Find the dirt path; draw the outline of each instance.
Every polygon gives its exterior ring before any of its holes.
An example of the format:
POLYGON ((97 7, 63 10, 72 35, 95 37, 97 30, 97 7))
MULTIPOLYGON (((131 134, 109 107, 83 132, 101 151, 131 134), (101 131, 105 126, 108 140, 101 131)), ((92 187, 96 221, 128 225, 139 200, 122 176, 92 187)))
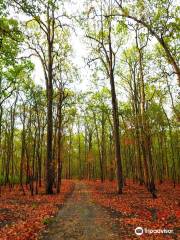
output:
POLYGON ((46 232, 45 231, 39 239, 46 240, 108 240, 131 239, 135 239, 132 229, 129 238, 127 238, 127 229, 122 229, 118 216, 116 214, 112 214, 111 212, 92 202, 90 195, 90 191, 88 187, 84 184, 80 182, 77 182, 73 193, 71 197, 67 201, 64 206, 59 212, 59 213, 55 220, 49 226, 46 232))

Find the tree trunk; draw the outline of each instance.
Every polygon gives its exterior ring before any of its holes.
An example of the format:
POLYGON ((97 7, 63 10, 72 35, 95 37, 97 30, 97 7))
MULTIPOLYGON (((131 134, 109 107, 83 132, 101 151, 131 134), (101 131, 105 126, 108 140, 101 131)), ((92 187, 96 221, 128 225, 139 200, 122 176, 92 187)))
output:
POLYGON ((118 194, 122 194, 123 184, 122 162, 121 156, 120 141, 120 128, 119 123, 118 104, 116 94, 115 84, 114 77, 113 57, 113 56, 111 40, 111 25, 110 23, 109 30, 109 75, 111 90, 112 109, 113 115, 114 134, 115 152, 115 157, 117 164, 117 188, 118 194))
POLYGON ((62 118, 61 107, 62 109, 61 96, 59 101, 58 108, 58 127, 57 144, 57 152, 58 150, 57 155, 57 193, 60 193, 61 181, 62 166, 61 153, 61 138, 62 118))
POLYGON ((52 109, 53 101, 53 58, 52 54, 53 48, 51 37, 51 31, 50 24, 51 20, 49 18, 49 6, 48 9, 48 72, 47 91, 47 151, 46 170, 46 194, 53 194, 54 173, 53 156, 52 146, 53 134, 53 113, 52 109))

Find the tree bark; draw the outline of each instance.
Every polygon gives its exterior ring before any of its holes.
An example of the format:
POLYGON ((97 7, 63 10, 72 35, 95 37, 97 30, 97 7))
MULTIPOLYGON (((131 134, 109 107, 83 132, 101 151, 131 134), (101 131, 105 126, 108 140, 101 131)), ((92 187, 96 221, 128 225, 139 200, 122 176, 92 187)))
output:
POLYGON ((53 113, 52 109, 53 101, 53 58, 52 54, 53 50, 53 42, 51 38, 51 31, 55 31, 54 30, 53 28, 52 30, 50 25, 52 20, 50 19, 49 12, 50 10, 48 5, 47 13, 48 29, 47 39, 48 37, 48 72, 47 91, 47 151, 46 170, 46 194, 53 194, 54 173, 53 156, 52 146, 53 134, 53 113))

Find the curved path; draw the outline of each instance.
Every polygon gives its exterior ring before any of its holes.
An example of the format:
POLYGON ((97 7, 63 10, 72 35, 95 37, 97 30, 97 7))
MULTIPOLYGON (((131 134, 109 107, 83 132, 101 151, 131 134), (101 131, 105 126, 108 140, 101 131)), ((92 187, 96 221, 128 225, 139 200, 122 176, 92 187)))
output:
POLYGON ((136 239, 131 229, 129 237, 127 233, 129 229, 123 229, 120 223, 121 221, 119 216, 104 208, 94 203, 91 198, 90 189, 85 184, 80 182, 76 182, 75 189, 73 193, 66 202, 63 207, 59 212, 57 216, 53 222, 49 226, 47 230, 42 235, 39 239, 46 240, 107 240, 132 239, 136 239))

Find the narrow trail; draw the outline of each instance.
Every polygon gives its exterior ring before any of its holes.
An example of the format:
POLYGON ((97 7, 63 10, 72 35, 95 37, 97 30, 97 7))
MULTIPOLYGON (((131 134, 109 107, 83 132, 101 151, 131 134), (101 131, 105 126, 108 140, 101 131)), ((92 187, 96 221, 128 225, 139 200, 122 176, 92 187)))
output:
POLYGON ((90 189, 85 184, 80 182, 76 182, 75 190, 71 196, 60 211, 55 219, 48 227, 48 228, 42 235, 39 239, 46 240, 105 240, 136 239, 132 230, 129 236, 127 236, 127 229, 123 229, 121 226, 120 221, 118 216, 98 205, 93 202, 90 195, 90 189))

